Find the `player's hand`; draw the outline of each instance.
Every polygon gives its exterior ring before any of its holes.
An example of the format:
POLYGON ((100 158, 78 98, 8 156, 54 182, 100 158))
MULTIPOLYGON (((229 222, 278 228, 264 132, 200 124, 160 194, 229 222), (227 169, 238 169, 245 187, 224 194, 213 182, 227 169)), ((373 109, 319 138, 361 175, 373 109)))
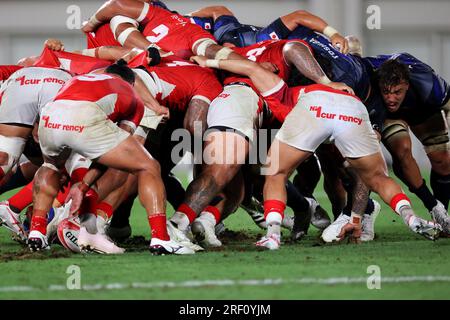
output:
POLYGON ((57 39, 47 39, 44 44, 45 46, 54 51, 64 51, 64 46, 63 42, 57 39))
POLYGON ((344 240, 347 235, 349 238, 349 243, 361 243, 361 242, 360 238, 362 233, 361 224, 359 224, 347 223, 342 229, 340 235, 339 233, 338 237, 340 241, 344 240))
POLYGON ((346 39, 341 35, 338 33, 337 33, 330 38, 330 41, 334 47, 338 49, 341 53, 346 54, 348 53, 349 49, 349 45, 347 39, 346 39))
POLYGON ((71 199, 72 203, 71 207, 70 212, 71 215, 78 211, 80 208, 86 192, 81 187, 81 183, 79 182, 72 186, 66 198, 65 203, 68 203, 71 199))
POLYGON ((206 61, 209 59, 203 56, 191 56, 190 59, 190 61, 195 63, 202 67, 207 67, 206 65, 206 61))
POLYGON ((344 83, 338 82, 332 82, 326 85, 336 90, 344 91, 353 95, 355 94, 353 89, 344 83))
POLYGON ((267 70, 275 74, 278 74, 279 72, 279 71, 278 67, 274 64, 270 62, 263 62, 259 63, 261 67, 262 67, 267 70))
POLYGON ((159 105, 159 107, 155 110, 154 110, 157 115, 160 116, 162 115, 163 117, 161 121, 163 123, 169 120, 170 118, 170 109, 161 105, 159 105))
POLYGON ((86 33, 93 32, 96 30, 96 26, 95 26, 88 21, 84 21, 82 24, 82 29, 81 27, 82 32, 86 33))

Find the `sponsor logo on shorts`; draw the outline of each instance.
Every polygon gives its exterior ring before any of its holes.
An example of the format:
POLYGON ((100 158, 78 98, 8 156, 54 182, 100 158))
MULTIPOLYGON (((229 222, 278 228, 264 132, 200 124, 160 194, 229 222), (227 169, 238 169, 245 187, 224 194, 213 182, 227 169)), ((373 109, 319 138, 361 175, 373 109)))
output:
POLYGON ((63 124, 59 123, 51 122, 49 116, 43 116, 41 121, 44 121, 44 127, 46 128, 59 130, 76 132, 81 133, 82 133, 85 127, 86 126, 76 125, 63 124))
POLYGON ((51 83, 63 85, 65 84, 65 81, 57 78, 51 77, 46 78, 42 79, 27 79, 26 76, 23 76, 16 79, 16 82, 20 82, 20 86, 29 85, 34 85, 42 83, 51 83))
POLYGON ((363 119, 358 117, 340 114, 332 113, 322 112, 322 107, 320 106, 310 106, 310 111, 317 113, 316 114, 316 118, 334 120, 334 119, 346 122, 349 122, 354 123, 358 125, 362 125, 363 119))
POLYGON ((229 94, 223 93, 219 95, 218 98, 223 98, 224 99, 229 97, 231 95, 229 94))

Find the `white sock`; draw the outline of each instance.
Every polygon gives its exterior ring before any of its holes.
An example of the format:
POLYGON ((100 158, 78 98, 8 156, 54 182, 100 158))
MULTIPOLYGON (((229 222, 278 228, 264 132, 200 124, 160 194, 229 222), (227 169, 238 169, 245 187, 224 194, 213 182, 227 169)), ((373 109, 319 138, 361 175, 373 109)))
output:
POLYGON ((176 224, 179 230, 186 231, 190 223, 189 219, 186 215, 186 214, 179 212, 175 212, 175 213, 170 220, 172 222, 176 224))

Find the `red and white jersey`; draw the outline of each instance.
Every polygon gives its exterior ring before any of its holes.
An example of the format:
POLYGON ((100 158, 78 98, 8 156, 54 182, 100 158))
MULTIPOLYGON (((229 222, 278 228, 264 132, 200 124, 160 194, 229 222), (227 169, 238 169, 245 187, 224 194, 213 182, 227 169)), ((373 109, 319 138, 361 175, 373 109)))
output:
POLYGON ((215 74, 211 69, 203 68, 189 62, 175 59, 164 59, 159 65, 151 67, 147 65, 145 67, 150 76, 145 76, 141 77, 149 90, 159 103, 172 110, 185 111, 189 105, 190 101, 195 98, 210 103, 221 93, 223 89, 215 74))
POLYGON ((212 35, 197 25, 192 24, 189 18, 186 18, 180 15, 155 6, 150 6, 147 14, 140 24, 144 28, 142 33, 150 42, 155 43, 163 50, 167 52, 171 51, 177 56, 186 60, 193 55, 192 49, 193 49, 195 43, 202 39, 210 39, 216 41, 212 35))
POLYGON ((54 51, 46 47, 39 58, 34 64, 33 66, 39 67, 56 68, 63 69, 68 71, 75 75, 85 74, 97 69, 103 68, 111 65, 111 62, 109 61, 73 53, 62 51, 54 51))
MULTIPOLYGON (((300 40, 268 40, 266 41, 260 42, 253 45, 241 48, 232 48, 235 52, 251 60, 259 63, 268 62, 273 63, 278 68, 279 72, 277 75, 285 81, 288 80, 290 73, 290 68, 285 61, 283 54, 284 45, 290 42, 301 42, 307 45, 306 43, 300 40)), ((232 74, 226 78, 224 82, 225 85, 234 82, 244 82, 254 87, 249 79, 240 75, 232 74)))
POLYGON ((100 109, 104 112, 111 121, 123 123, 128 125, 134 129, 136 129, 142 118, 144 111, 144 106, 142 100, 136 95, 132 86, 117 76, 110 74, 87 74, 72 78, 60 91, 55 98, 55 101, 60 100, 87 101, 96 103, 100 109))

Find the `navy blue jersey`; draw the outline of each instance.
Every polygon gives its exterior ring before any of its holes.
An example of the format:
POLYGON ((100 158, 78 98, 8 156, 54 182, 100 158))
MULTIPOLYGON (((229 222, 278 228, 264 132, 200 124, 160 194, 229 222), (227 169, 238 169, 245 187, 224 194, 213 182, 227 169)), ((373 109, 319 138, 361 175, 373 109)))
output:
POLYGON ((187 16, 185 17, 190 19, 191 23, 195 24, 199 26, 205 30, 211 33, 215 32, 214 31, 214 20, 211 18, 207 18, 195 17, 187 16))
MULTIPOLYGON (((441 77, 429 66, 408 53, 399 53, 397 54, 376 56, 363 58, 363 61, 366 65, 367 70, 376 78, 376 71, 386 60, 396 59, 400 62, 407 65, 410 71, 410 87, 403 102, 398 111, 393 113, 386 111, 386 117, 393 119, 401 119, 405 120, 412 125, 419 124, 438 111, 447 103, 450 98, 450 88, 448 83, 441 77)), ((379 90, 374 90, 374 94, 380 94, 379 90)))

